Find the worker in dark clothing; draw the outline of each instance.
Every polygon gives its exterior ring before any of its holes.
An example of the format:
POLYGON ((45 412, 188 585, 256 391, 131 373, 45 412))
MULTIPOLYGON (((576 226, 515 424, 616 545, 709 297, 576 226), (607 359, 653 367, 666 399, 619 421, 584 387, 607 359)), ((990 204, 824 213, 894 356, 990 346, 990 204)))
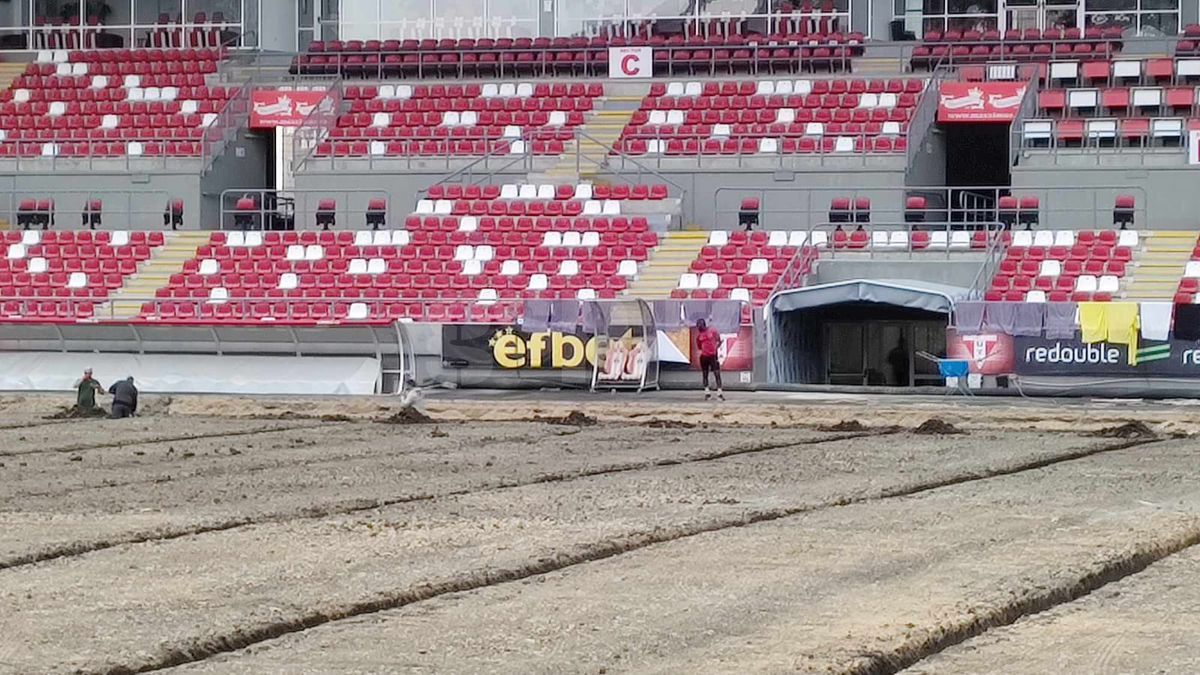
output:
POLYGON ((109 388, 109 393, 113 395, 112 412, 109 419, 116 419, 134 416, 137 409, 138 391, 134 384, 134 379, 131 375, 127 379, 116 382, 109 388))
POLYGON ((91 367, 84 370, 83 377, 74 384, 77 391, 77 400, 76 407, 79 412, 93 412, 99 410, 96 401, 96 393, 104 394, 104 390, 101 384, 93 378, 91 367))

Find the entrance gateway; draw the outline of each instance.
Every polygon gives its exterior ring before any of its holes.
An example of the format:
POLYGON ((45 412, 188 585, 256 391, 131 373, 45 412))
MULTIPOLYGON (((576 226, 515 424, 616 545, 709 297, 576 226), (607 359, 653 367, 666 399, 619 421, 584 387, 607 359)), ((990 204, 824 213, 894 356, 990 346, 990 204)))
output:
POLYGON ((946 331, 954 303, 969 297, 966 288, 908 280, 854 280, 798 288, 778 293, 763 311, 767 331, 768 379, 774 384, 819 384, 865 386, 941 386, 943 382, 935 364, 914 357, 917 352, 946 356, 946 331))

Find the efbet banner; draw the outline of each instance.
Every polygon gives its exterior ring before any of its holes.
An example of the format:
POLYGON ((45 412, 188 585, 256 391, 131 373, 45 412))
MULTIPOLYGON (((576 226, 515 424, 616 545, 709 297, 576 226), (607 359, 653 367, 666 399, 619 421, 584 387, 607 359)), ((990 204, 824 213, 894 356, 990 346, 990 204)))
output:
POLYGON ((1159 377, 1200 378, 1200 346, 1196 342, 1173 340, 1163 342, 1145 341, 1140 343, 1136 353, 1136 365, 1129 365, 1128 346, 1104 342, 1086 343, 1076 340, 1057 340, 1033 337, 1015 337, 1014 341, 1015 351, 1015 373, 1020 375, 1057 376, 1063 377, 1082 376, 1159 377))
POLYGON ((301 91, 270 89, 256 89, 252 93, 251 104, 250 127, 254 129, 271 129, 277 127, 299 127, 308 116, 321 104, 326 95, 324 91, 301 91))
POLYGON ((1014 120, 1027 90, 1027 84, 1023 82, 945 82, 940 85, 937 122, 961 123, 998 122, 1010 123, 1014 120))
MULTIPOLYGON (((592 369, 597 359, 596 337, 579 329, 571 332, 553 331, 529 332, 513 325, 447 324, 442 327, 442 360, 447 367, 492 368, 510 370, 549 370, 592 369)), ((602 379, 635 379, 640 377, 639 368, 644 368, 644 359, 639 363, 639 356, 646 352, 639 329, 631 329, 620 336, 621 347, 609 350, 601 367, 602 379)), ((699 370, 699 358, 693 329, 682 328, 675 330, 659 330, 656 339, 660 366, 664 369, 681 368, 699 370)), ((753 327, 743 325, 737 333, 723 334, 718 356, 724 371, 749 371, 753 369, 753 327)))

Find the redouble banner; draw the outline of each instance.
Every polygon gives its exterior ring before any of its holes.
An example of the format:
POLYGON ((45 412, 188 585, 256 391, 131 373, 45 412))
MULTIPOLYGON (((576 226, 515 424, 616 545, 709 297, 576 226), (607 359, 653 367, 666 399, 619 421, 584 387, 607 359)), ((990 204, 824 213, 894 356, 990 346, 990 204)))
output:
POLYGON ((1129 365, 1128 346, 1102 342, 1089 344, 1076 340, 1060 340, 1037 337, 1014 337, 1014 372, 1019 375, 1054 376, 1063 377, 1086 376, 1200 378, 1200 343, 1189 341, 1143 341, 1138 345, 1137 365, 1129 365))

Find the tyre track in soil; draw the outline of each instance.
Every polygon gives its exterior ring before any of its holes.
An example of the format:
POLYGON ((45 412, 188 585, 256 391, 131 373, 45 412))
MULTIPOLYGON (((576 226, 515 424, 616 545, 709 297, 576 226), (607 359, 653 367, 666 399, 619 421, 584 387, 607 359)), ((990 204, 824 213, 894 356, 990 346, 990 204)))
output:
MULTIPOLYGON (((381 451, 353 454, 325 455, 317 458, 305 459, 289 463, 282 460, 263 462, 241 468, 235 466, 221 465, 169 477, 170 482, 177 483, 197 479, 207 479, 225 476, 250 475, 282 468, 309 468, 361 459, 369 460, 387 456, 397 456, 423 452, 419 449, 397 451, 389 448, 381 451)), ((79 486, 50 491, 15 492, 8 496, 0 499, 0 503, 17 501, 21 499, 66 496, 94 490, 121 488, 139 485, 151 485, 163 482, 163 475, 128 480, 79 486)), ((530 439, 526 433, 509 437, 495 437, 494 443, 525 442, 536 445, 541 440, 556 440, 564 434, 543 437, 539 439, 530 439)), ((302 426, 286 431, 328 428, 302 426)), ((153 445, 172 441, 152 441, 143 444, 153 445)), ((136 442, 122 447, 137 447, 144 442, 136 442)), ((204 440, 212 437, 193 438, 188 440, 204 440)))
MULTIPOLYGON (((332 622, 378 613, 443 596, 514 582, 584 564, 612 558, 653 546, 729 529, 739 528, 837 507, 912 496, 934 490, 1023 473, 1111 452, 1116 452, 1167 440, 1158 438, 1141 438, 1106 444, 1093 445, 1015 463, 990 470, 968 471, 936 480, 922 481, 880 489, 873 494, 835 499, 818 504, 760 510, 743 514, 645 531, 583 545, 574 549, 508 568, 468 572, 436 583, 426 583, 398 590, 381 590, 374 599, 309 610, 303 615, 256 626, 247 626, 177 645, 167 645, 162 653, 143 663, 113 666, 96 672, 115 675, 151 672, 202 661, 332 622)), ((1188 541, 1167 543, 1135 554, 1135 560, 1110 561, 1103 572, 1092 575, 1095 588, 1143 569, 1153 562, 1184 548, 1188 541)), ((892 667, 893 655, 880 655, 876 667, 853 671, 855 675, 898 672, 902 667, 892 667)), ((1013 622, 1027 611, 1040 611, 1038 603, 1023 605, 990 620, 1013 622)), ((1046 608, 1075 598, 1057 588, 1041 594, 1046 608)), ((957 642, 970 637, 969 630, 981 631, 1001 623, 990 623, 986 617, 970 622, 957 642)), ((942 649, 952 645, 953 635, 949 631, 942 649)), ((934 651, 913 659, 913 663, 934 651)))
POLYGON ((377 499, 358 499, 279 512, 227 519, 206 524, 154 529, 90 542, 73 542, 7 558, 0 559, 0 570, 4 570, 74 557, 121 546, 166 541, 191 536, 227 531, 243 527, 300 520, 310 520, 377 510, 396 505, 514 489, 543 484, 566 482, 581 479, 686 464, 699 463, 790 448, 895 434, 902 430, 890 429, 834 435, 828 437, 735 446, 713 452, 681 457, 609 465, 577 471, 546 473, 524 480, 500 481, 479 486, 439 492, 399 495, 377 499))
MULTIPOLYGON (((59 454, 73 452, 79 452, 151 444, 249 436, 266 433, 298 430, 308 428, 316 428, 321 425, 315 423, 255 428, 206 434, 184 434, 169 436, 162 436, 136 440, 110 441, 102 443, 85 443, 54 447, 23 450, 12 452, 0 452, 0 458, 11 458, 42 454, 59 454)), ((323 424, 349 424, 339 422, 323 424)))

